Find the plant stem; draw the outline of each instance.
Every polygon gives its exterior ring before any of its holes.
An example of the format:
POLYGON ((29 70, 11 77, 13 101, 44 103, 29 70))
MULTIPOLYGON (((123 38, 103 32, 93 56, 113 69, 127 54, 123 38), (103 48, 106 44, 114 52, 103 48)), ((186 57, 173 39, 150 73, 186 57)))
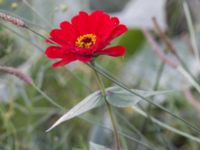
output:
POLYGON ((192 125, 191 123, 184 119, 171 112, 171 111, 162 106, 158 104, 153 102, 152 100, 145 97, 135 92, 130 89, 123 83, 118 80, 113 76, 108 73, 103 69, 101 69, 103 68, 96 65, 94 66, 88 63, 87 65, 91 67, 94 71, 95 70, 103 76, 112 81, 117 85, 122 88, 131 93, 139 97, 143 100, 154 106, 155 106, 162 110, 166 112, 175 118, 183 122, 189 127, 195 131, 199 133, 200 133, 200 131, 199 127, 192 125))
MULTIPOLYGON (((180 66, 176 66, 176 68, 179 72, 181 69, 181 73, 187 78, 187 76, 190 78, 188 78, 190 82, 197 90, 200 93, 198 81, 195 77, 191 72, 185 63, 178 54, 176 49, 173 45, 171 41, 169 39, 161 29, 156 19, 157 18, 153 18, 154 26, 155 26, 155 30, 160 38, 163 42, 164 43, 166 48, 169 49, 172 54, 176 57, 180 64, 180 66), (187 75, 186 77, 184 73, 188 74, 187 75)), ((191 38, 193 47, 194 48, 194 52, 197 59, 198 65, 200 65, 200 61, 198 49, 196 42, 195 35, 191 18, 191 15, 190 15, 188 6, 186 2, 184 2, 183 5, 186 16, 186 17, 188 24, 191 38)), ((151 43, 152 47, 156 47, 152 45, 157 44, 155 43, 151 43)), ((146 32, 145 30, 144 32, 146 32)))
POLYGON ((32 87, 38 92, 47 100, 53 105, 60 109, 64 111, 66 109, 64 107, 58 104, 45 93, 33 83, 32 82, 32 87))
POLYGON ((194 50, 194 54, 196 58, 198 65, 200 65, 200 57, 198 48, 197 43, 196 37, 195 35, 194 26, 192 21, 192 17, 187 3, 185 0, 183 3, 183 7, 186 19, 188 26, 189 31, 192 44, 193 50, 194 50))
POLYGON ((25 26, 25 28, 39 37, 52 43, 52 44, 56 44, 54 45, 60 47, 60 45, 56 42, 46 37, 38 32, 27 26, 25 26))
MULTIPOLYGON (((93 69, 97 79, 98 84, 101 90, 101 92, 105 101, 108 112, 112 123, 113 129, 114 138, 115 140, 116 150, 121 150, 119 136, 117 130, 116 119, 112 109, 112 106, 107 102, 106 97, 106 93, 103 81, 102 80, 98 73, 95 69, 93 69)), ((90 64, 94 66, 94 61, 90 64)))
MULTIPOLYGON (((195 141, 199 143, 200 143, 200 139, 197 137, 195 137, 185 132, 182 132, 182 131, 172 127, 156 119, 152 117, 151 116, 151 120, 155 123, 164 128, 168 129, 168 130, 173 132, 177 134, 187 138, 195 141)), ((135 106, 133 106, 133 109, 138 113, 145 117, 149 117, 147 116, 149 115, 142 110, 135 106)))
POLYGON ((113 128, 114 131, 113 132, 115 140, 115 142, 117 150, 118 150, 122 149, 120 147, 120 143, 119 136, 117 130, 116 120, 112 109, 112 107, 106 100, 106 105, 109 113, 113 128))
MULTIPOLYGON (((160 67, 159 65, 158 73, 157 74, 155 83, 153 87, 153 91, 156 91, 158 88, 162 73, 163 73, 164 67, 165 66, 164 62, 161 62, 160 67)), ((144 133, 146 129, 146 124, 147 126, 149 119, 150 121, 150 115, 152 107, 151 106, 153 105, 148 105, 147 110, 148 117, 146 118, 145 119, 141 129, 142 133, 144 133)), ((150 97, 153 99, 154 96, 150 97)))
MULTIPOLYGON (((167 142, 165 138, 162 134, 160 130, 160 129, 161 128, 156 126, 154 121, 153 121, 151 116, 152 110, 152 105, 148 105, 147 110, 147 116, 144 121, 142 125, 141 132, 144 133, 145 133, 148 122, 151 122, 153 126, 154 126, 156 130, 159 134, 160 140, 162 140, 162 143, 165 144, 166 149, 170 149, 170 147, 167 142)), ((163 70, 164 72, 165 63, 163 62, 162 61, 158 69, 158 71, 156 76, 156 80, 154 85, 153 88, 154 91, 158 90, 159 84, 162 76, 163 70)), ((150 97, 153 99, 154 97, 155 96, 150 97)))

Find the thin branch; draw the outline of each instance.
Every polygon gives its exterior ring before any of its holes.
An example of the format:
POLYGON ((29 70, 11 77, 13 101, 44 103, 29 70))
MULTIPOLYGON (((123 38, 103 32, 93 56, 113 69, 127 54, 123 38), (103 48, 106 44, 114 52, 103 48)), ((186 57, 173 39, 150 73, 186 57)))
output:
POLYGON ((177 66, 177 64, 168 58, 167 58, 165 54, 158 45, 149 31, 145 28, 141 29, 143 30, 143 32, 147 39, 149 43, 152 47, 154 51, 155 51, 162 61, 174 68, 178 67, 177 66))
POLYGON ((31 78, 32 77, 30 77, 22 72, 18 69, 11 67, 4 66, 0 66, 0 72, 7 73, 15 76, 26 83, 31 85, 32 83, 33 85, 33 82, 31 78))

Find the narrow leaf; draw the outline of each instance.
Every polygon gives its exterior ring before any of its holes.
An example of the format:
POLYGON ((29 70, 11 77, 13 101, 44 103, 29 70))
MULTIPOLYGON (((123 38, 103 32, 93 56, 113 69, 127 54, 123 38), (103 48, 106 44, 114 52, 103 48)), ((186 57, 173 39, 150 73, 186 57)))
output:
MULTIPOLYGON (((109 87, 111 88, 107 88, 107 101, 114 106, 119 107, 129 107, 135 105, 142 100, 140 99, 142 98, 139 98, 133 94, 119 87, 109 87)), ((148 97, 157 95, 166 94, 172 92, 173 92, 173 90, 159 91, 151 91, 137 90, 133 90, 133 89, 131 90, 139 94, 145 96, 143 97, 148 97)))
POLYGON ((102 97, 99 91, 97 91, 93 93, 84 99, 67 112, 54 123, 46 132, 48 132, 63 122, 73 118, 82 114, 86 112, 103 104, 104 100, 103 102, 102 97))

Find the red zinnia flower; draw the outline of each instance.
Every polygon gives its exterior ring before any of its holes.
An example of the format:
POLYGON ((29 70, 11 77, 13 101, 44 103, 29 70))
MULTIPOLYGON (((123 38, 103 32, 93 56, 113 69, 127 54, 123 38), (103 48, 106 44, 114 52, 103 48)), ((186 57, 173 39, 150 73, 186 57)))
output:
POLYGON ((119 36, 127 31, 127 27, 123 24, 119 24, 119 20, 115 17, 111 17, 102 11, 98 10, 88 15, 86 12, 81 12, 76 16, 72 18, 71 23, 67 21, 61 22, 60 27, 62 29, 54 29, 51 31, 49 40, 46 40, 51 44, 46 50, 46 56, 53 59, 58 58, 62 59, 53 65, 53 67, 61 66, 69 63, 73 61, 78 60, 84 62, 88 62, 92 60, 94 56, 103 55, 107 55, 115 57, 122 56, 125 54, 125 48, 122 46, 117 46, 105 48, 111 41, 113 39, 119 36), (58 44, 56 45, 52 42, 53 41, 58 44))

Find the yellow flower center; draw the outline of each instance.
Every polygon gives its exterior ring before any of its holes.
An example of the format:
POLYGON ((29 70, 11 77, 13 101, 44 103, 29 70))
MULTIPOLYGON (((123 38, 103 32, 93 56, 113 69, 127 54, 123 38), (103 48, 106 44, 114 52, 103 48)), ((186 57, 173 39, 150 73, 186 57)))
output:
POLYGON ((96 40, 96 35, 94 34, 85 34, 80 36, 76 39, 76 43, 75 43, 77 47, 82 48, 89 48, 93 46, 95 44, 96 40))

